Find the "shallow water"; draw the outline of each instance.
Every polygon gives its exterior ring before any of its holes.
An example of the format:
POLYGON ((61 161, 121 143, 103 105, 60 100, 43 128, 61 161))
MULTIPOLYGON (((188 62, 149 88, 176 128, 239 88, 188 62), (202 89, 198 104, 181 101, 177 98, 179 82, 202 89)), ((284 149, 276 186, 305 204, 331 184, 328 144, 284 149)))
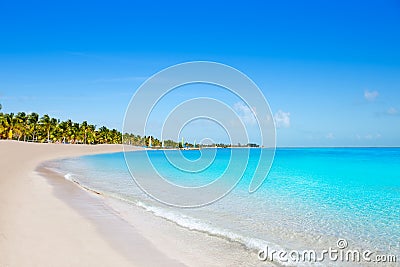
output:
MULTIPOLYGON (((129 173, 122 153, 86 156, 58 161, 53 167, 64 173, 66 178, 99 192, 142 207, 158 216, 163 217, 187 228, 225 237, 240 242, 250 249, 262 249, 266 246, 276 249, 292 250, 336 248, 338 238, 346 239, 349 248, 366 249, 379 253, 400 255, 400 148, 289 148, 276 150, 275 160, 266 180, 256 193, 249 194, 248 188, 256 166, 260 149, 239 149, 243 155, 250 153, 249 164, 240 182, 230 194, 216 202, 201 208, 189 209, 169 207, 154 200, 142 192, 135 183, 129 173)), ((169 162, 162 151, 151 151, 129 152, 130 158, 136 162, 137 173, 146 177, 147 169, 140 169, 140 163, 149 156, 154 166, 170 181, 185 186, 196 186, 208 183, 223 173, 229 161, 231 149, 212 149, 201 151, 167 151, 169 162), (180 157, 181 153, 191 161, 183 161, 180 157), (186 172, 181 170, 176 166, 187 168, 186 172)))

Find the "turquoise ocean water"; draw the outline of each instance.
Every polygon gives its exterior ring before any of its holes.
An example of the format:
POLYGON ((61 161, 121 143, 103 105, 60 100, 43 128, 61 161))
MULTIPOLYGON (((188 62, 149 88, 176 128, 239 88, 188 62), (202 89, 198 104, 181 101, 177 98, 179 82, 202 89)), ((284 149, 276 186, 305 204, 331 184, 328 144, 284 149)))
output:
MULTIPOLYGON (((191 230, 198 230, 240 242, 249 249, 261 249, 267 246, 278 249, 326 249, 330 246, 334 248, 339 237, 347 240, 349 248, 368 249, 376 252, 400 255, 400 148, 281 148, 276 150, 275 160, 267 178, 258 191, 249 195, 248 187, 257 162, 257 156, 261 149, 250 149, 249 163, 241 181, 233 191, 221 200, 201 208, 189 209, 169 207, 154 200, 141 191, 130 176, 122 153, 88 156, 58 161, 53 163, 53 167, 64 174, 67 179, 77 182, 86 187, 134 205, 139 206, 158 216, 163 217, 191 230)), ((221 175, 229 162, 230 149, 213 149, 198 151, 168 151, 168 157, 179 161, 181 153, 189 160, 188 164, 200 164, 199 158, 216 157, 211 160, 211 165, 199 174, 181 171, 168 162, 163 151, 151 151, 129 152, 132 159, 139 163, 148 155, 161 174, 177 184, 188 186, 206 184, 221 175)), ((147 171, 138 167, 140 175, 146 176, 147 171)), ((249 150, 243 149, 243 155, 249 150)))

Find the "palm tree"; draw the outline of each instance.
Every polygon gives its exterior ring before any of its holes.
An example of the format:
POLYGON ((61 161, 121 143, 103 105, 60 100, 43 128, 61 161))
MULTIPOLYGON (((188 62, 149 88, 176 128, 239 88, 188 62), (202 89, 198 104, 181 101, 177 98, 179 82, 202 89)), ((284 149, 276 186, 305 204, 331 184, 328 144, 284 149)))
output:
POLYGON ((18 138, 19 141, 21 136, 22 134, 24 138, 24 142, 26 141, 26 137, 28 130, 28 118, 25 112, 19 112, 16 116, 17 126, 18 127, 16 127, 19 133, 18 138))
POLYGON ((104 126, 103 125, 100 129, 99 127, 98 134, 99 132, 98 139, 99 143, 106 143, 106 144, 108 143, 108 139, 109 129, 104 126))
POLYGON ((83 133, 83 143, 86 144, 87 137, 88 125, 87 121, 83 121, 80 126, 80 131, 82 135, 83 133))
POLYGON ((57 132, 55 130, 59 127, 57 127, 60 121, 60 120, 55 118, 51 118, 50 122, 51 126, 50 129, 51 133, 50 131, 50 136, 52 141, 57 141, 58 139, 57 132))
POLYGON ((73 123, 71 129, 72 136, 73 140, 73 143, 76 143, 79 139, 79 123, 73 123))
POLYGON ((62 140, 61 142, 64 143, 66 142, 66 138, 68 133, 68 127, 67 122, 66 122, 62 121, 64 122, 59 123, 57 129, 58 127, 58 131, 62 140))
POLYGON ((52 126, 52 122, 50 116, 46 114, 45 114, 40 120, 39 122, 42 126, 47 134, 47 141, 49 144, 50 140, 50 131, 52 126))
POLYGON ((33 112, 32 113, 28 115, 28 122, 29 132, 33 133, 32 134, 32 141, 35 141, 36 133, 37 129, 37 125, 39 121, 39 115, 37 113, 33 112))
POLYGON ((71 142, 72 138, 73 134, 74 135, 72 127, 73 125, 73 123, 70 119, 65 122, 66 126, 66 136, 68 140, 68 142, 71 142))
POLYGON ((111 129, 113 130, 109 131, 109 139, 110 143, 115 143, 113 144, 121 143, 122 139, 122 134, 115 129, 111 129))
POLYGON ((94 125, 88 125, 87 128, 87 140, 89 144, 91 144, 95 143, 96 139, 95 128, 97 127, 94 125))
POLYGON ((13 137, 13 132, 14 128, 17 123, 16 124, 16 119, 14 115, 14 113, 11 113, 7 114, 7 112, 4 116, 3 120, 2 125, 5 131, 6 137, 8 139, 12 139, 13 137))

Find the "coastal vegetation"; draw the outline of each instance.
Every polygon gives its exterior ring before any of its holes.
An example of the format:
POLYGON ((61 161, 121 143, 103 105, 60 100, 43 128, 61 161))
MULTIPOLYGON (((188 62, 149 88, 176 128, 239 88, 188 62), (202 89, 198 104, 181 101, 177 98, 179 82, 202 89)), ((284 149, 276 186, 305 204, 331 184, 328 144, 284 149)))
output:
MULTIPOLYGON (((49 143, 93 144, 121 144, 124 140, 124 143, 136 146, 142 146, 161 147, 163 144, 166 147, 178 147, 183 145, 172 140, 165 140, 164 144, 158 139, 151 136, 143 136, 132 134, 125 134, 123 139, 121 132, 115 129, 109 129, 104 126, 98 128, 94 125, 84 121, 80 123, 70 120, 62 121, 59 119, 51 117, 47 114, 41 116, 37 113, 33 112, 27 115, 25 112, 11 113, 5 113, 1 112, 2 105, 0 104, 0 139, 16 140, 28 142, 49 143)), ((184 146, 193 148, 193 144, 185 143, 184 146)))
MULTIPOLYGON (((119 144, 123 143, 135 146, 143 146, 155 148, 194 148, 200 146, 186 142, 178 142, 171 140, 166 140, 162 141, 152 136, 143 136, 127 133, 123 134, 116 129, 109 129, 104 126, 97 128, 97 126, 84 121, 80 123, 70 120, 62 121, 47 114, 41 116, 37 113, 33 112, 28 114, 24 112, 12 113, 3 113, 1 103, 0 106, 0 139, 16 140, 27 142, 50 143, 90 144, 119 144)), ((233 145, 221 144, 200 145, 203 147, 218 147, 225 148, 233 145)), ((254 144, 248 144, 247 147, 254 144)))
POLYGON ((74 122, 70 120, 62 121, 56 118, 53 118, 46 114, 42 116, 34 112, 27 114, 25 112, 11 113, 2 113, 0 104, 0 139, 6 139, 30 142, 49 143, 69 143, 92 144, 117 144, 122 142, 122 135, 117 129, 108 129, 107 127, 103 126, 97 129, 95 125, 89 124, 86 120, 80 123, 74 122))

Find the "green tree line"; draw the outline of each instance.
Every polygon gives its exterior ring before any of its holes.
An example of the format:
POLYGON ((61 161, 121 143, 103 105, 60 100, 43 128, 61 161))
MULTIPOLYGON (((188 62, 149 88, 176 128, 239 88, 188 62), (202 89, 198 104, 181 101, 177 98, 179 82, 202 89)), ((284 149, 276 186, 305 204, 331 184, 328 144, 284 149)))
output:
MULTIPOLYGON (((104 126, 96 129, 96 126, 85 121, 81 123, 74 122, 70 120, 62 121, 56 118, 53 118, 46 114, 40 117, 38 113, 33 112, 27 115, 25 112, 11 113, 5 113, 1 112, 2 107, 0 103, 0 139, 16 140, 28 142, 51 143, 93 144, 119 144, 123 143, 135 146, 150 146, 150 139, 152 148, 171 148, 194 147, 194 145, 187 142, 183 144, 172 140, 164 140, 164 143, 158 139, 152 136, 142 136, 128 133, 124 134, 115 129, 111 130, 104 126)), ((229 146, 224 144, 211 145, 211 146, 224 147, 229 146)))
POLYGON ((176 142, 172 140, 165 140, 163 145, 163 143, 159 139, 152 136, 143 136, 132 134, 125 133, 123 136, 123 143, 126 144, 137 146, 144 146, 149 147, 150 145, 150 139, 151 141, 151 147, 155 148, 159 148, 163 147, 168 148, 173 148, 182 147, 181 143, 180 142, 176 142))
MULTIPOLYGON (((162 147, 162 142, 158 139, 151 136, 143 136, 131 134, 124 134, 123 139, 121 132, 115 129, 111 130, 104 126, 96 129, 96 126, 85 121, 81 123, 74 122, 70 120, 62 121, 56 118, 53 118, 46 114, 40 117, 38 113, 33 112, 27 115, 25 112, 11 113, 5 113, 1 112, 2 107, 0 103, 0 139, 16 140, 28 142, 51 143, 93 144, 119 144, 123 143, 135 146, 149 146, 151 138, 151 146, 155 148, 162 147)), ((178 147, 179 143, 171 140, 167 140, 163 143, 165 147, 178 147)))
POLYGON ((33 112, 27 115, 25 112, 11 113, 1 113, 1 103, 0 106, 0 139, 5 139, 23 141, 36 142, 69 143, 92 144, 118 144, 122 142, 122 135, 118 130, 114 129, 111 130, 104 126, 97 129, 95 125, 90 124, 86 121, 79 123, 71 121, 72 120, 61 121, 46 114, 40 117, 38 113, 33 112))

